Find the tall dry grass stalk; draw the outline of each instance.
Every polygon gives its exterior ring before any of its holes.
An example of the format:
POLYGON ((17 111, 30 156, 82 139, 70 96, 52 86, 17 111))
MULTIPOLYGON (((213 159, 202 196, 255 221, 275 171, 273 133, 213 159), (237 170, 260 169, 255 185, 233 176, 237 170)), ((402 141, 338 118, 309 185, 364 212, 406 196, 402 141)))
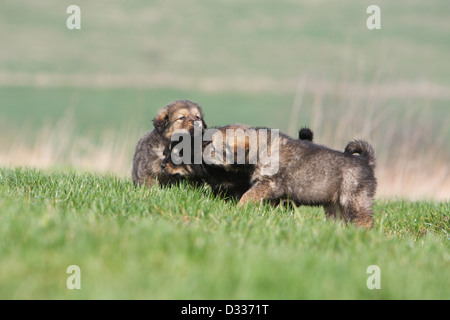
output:
MULTIPOLYGON (((400 197, 410 199, 427 199, 450 200, 450 158, 447 138, 450 119, 444 120, 432 114, 430 108, 418 105, 416 101, 410 101, 411 105, 416 105, 401 113, 391 104, 386 103, 387 99, 378 90, 376 84, 366 95, 355 89, 337 85, 331 95, 328 88, 323 91, 316 87, 311 105, 305 106, 303 96, 309 80, 301 76, 297 88, 297 97, 293 106, 292 115, 300 115, 307 110, 311 115, 310 126, 315 134, 315 141, 335 149, 343 150, 348 141, 357 138, 369 141, 376 149, 378 160, 376 172, 379 184, 377 196, 384 198, 400 197)), ((55 123, 42 126, 40 130, 9 128, 4 118, 0 123, 0 166, 21 166, 43 168, 71 168, 104 173, 108 172, 125 177, 130 176, 133 151, 137 141, 143 133, 131 127, 104 133, 96 143, 86 136, 79 136, 75 131, 72 117, 69 114, 55 123)), ((295 123, 289 121, 289 130, 294 131, 295 123)))
MULTIPOLYGON (((369 141, 377 151, 377 164, 376 175, 378 179, 378 187, 377 196, 383 198, 403 198, 415 200, 424 199, 450 200, 450 152, 447 138, 450 125, 450 119, 442 119, 437 115, 433 115, 428 101, 406 100, 402 103, 412 106, 408 108, 397 108, 395 103, 379 91, 379 86, 375 82, 367 87, 363 95, 356 84, 350 88, 337 86, 334 92, 322 91, 318 87, 313 96, 313 103, 309 106, 304 107, 304 111, 311 114, 310 126, 314 132, 315 142, 325 145, 338 150, 343 150, 349 141, 355 139, 363 139, 369 141)), ((292 107, 292 113, 299 113, 298 104, 294 103, 292 107)), ((303 90, 300 86, 296 95, 303 96, 303 90)))
POLYGON ((76 135, 74 131, 73 120, 70 116, 66 116, 55 123, 43 126, 36 132, 30 129, 23 129, 19 132, 12 132, 5 138, 0 140, 0 166, 14 167, 19 166, 41 168, 67 168, 106 173, 112 173, 122 176, 128 176, 131 171, 131 156, 139 134, 130 129, 124 129, 117 132, 105 132, 96 143, 91 138, 76 135))

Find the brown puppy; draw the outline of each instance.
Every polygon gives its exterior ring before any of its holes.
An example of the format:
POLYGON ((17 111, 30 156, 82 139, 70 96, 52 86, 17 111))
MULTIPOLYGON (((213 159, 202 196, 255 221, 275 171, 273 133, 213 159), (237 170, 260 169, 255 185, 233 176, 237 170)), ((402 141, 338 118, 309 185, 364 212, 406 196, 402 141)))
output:
MULTIPOLYGON (((213 193, 227 199, 239 200, 243 194, 249 190, 251 186, 250 181, 256 162, 250 160, 250 141, 255 144, 255 137, 249 134, 250 126, 242 124, 234 124, 215 128, 208 130, 211 134, 207 137, 205 135, 202 147, 202 164, 183 164, 175 165, 171 159, 171 151, 174 145, 170 145, 165 152, 166 156, 162 164, 165 173, 178 177, 187 177, 190 179, 201 179, 212 187, 213 193), (217 152, 221 152, 221 157, 217 157, 217 152)), ((313 135, 312 131, 307 128, 302 128, 299 132, 299 137, 301 140, 312 141, 313 135)), ((258 149, 258 144, 254 146, 258 149)))
POLYGON ((336 218, 338 210, 346 222, 351 221, 362 227, 369 228, 373 227, 372 210, 372 204, 376 189, 376 180, 374 175, 375 161, 375 154, 373 149, 367 142, 355 140, 349 143, 346 148, 344 153, 327 148, 308 141, 295 140, 281 133, 274 136, 268 128, 258 128, 267 131, 267 153, 278 156, 278 170, 264 170, 268 165, 258 161, 252 174, 251 181, 252 187, 241 197, 239 204, 243 205, 247 202, 259 202, 263 200, 288 199, 299 205, 323 205, 327 217, 336 218), (359 156, 352 155, 359 152, 359 156))
POLYGON ((211 187, 214 193, 221 196, 226 199, 230 199, 238 201, 245 192, 251 187, 250 180, 252 174, 255 167, 249 160, 249 148, 250 138, 244 134, 252 127, 242 124, 234 124, 216 128, 217 131, 207 138, 203 145, 203 164, 205 173, 205 180, 211 187))
POLYGON ((375 161, 375 154, 373 149, 367 142, 361 141, 350 142, 343 153, 312 143, 313 132, 306 128, 299 131, 299 141, 267 128, 253 128, 243 125, 231 125, 216 129, 210 140, 203 145, 203 165, 206 170, 187 169, 181 166, 174 166, 168 157, 165 171, 170 174, 201 176, 216 192, 221 190, 238 199, 241 205, 247 202, 258 202, 266 199, 271 203, 278 203, 282 200, 288 200, 298 205, 323 205, 327 218, 336 218, 338 211, 346 222, 351 221, 362 227, 369 228, 373 227, 372 211, 371 207, 376 188, 376 180, 374 175, 375 161), (218 150, 223 153, 223 158, 210 160, 218 150), (227 152, 234 155, 234 162, 225 161, 227 152), (250 144, 256 145, 257 154, 250 152, 250 144), (270 155, 273 159, 264 159, 263 154, 270 155), (229 129, 234 130, 234 134, 226 134, 229 129), (239 151, 243 156, 239 164, 239 151))
MULTIPOLYGON (((239 133, 244 133, 250 126, 239 124, 228 125, 228 126, 213 128, 209 130, 210 137, 203 136, 206 140, 202 141, 202 146, 200 152, 202 153, 201 163, 197 164, 193 161, 189 163, 183 163, 175 165, 172 159, 172 151, 178 142, 171 142, 165 150, 165 158, 162 164, 163 172, 175 178, 183 177, 195 181, 201 180, 211 186, 213 193, 227 199, 235 199, 237 202, 241 196, 250 188, 250 178, 254 165, 248 165, 248 139, 238 139, 230 134, 227 139, 227 130, 233 132, 239 129, 238 136, 240 138, 239 133), (247 156, 246 164, 237 164, 237 153, 241 152, 247 156), (229 163, 225 163, 227 152, 232 154, 234 160, 229 163), (219 148, 221 155, 220 160, 214 159, 211 155, 219 156, 219 148), (210 151, 209 157, 203 154, 205 149, 210 151)), ((193 160, 193 155, 189 158, 193 160)), ((194 148, 190 149, 195 152, 194 148)))
POLYGON ((140 185, 144 184, 150 187, 156 180, 162 186, 177 181, 178 179, 164 172, 161 165, 165 157, 163 152, 169 144, 172 134, 180 130, 186 130, 192 134, 196 126, 200 126, 205 129, 206 125, 203 119, 202 108, 197 104, 188 100, 177 100, 167 105, 159 111, 157 115, 153 120, 154 129, 146 133, 138 142, 133 159, 132 178, 135 185, 140 185))

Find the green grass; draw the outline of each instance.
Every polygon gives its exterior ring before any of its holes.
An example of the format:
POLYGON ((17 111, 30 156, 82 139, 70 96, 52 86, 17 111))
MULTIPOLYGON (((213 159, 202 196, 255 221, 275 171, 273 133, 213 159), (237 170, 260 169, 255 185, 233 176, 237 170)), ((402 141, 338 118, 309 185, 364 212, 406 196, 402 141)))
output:
POLYGON ((186 185, 167 189, 134 188, 130 180, 82 173, 65 173, 24 169, 0 169, 0 299, 146 298, 151 299, 438 299, 450 299, 449 248, 449 203, 395 201, 375 203, 375 229, 368 231, 360 230, 351 225, 326 221, 322 209, 303 207, 293 210, 280 208, 248 206, 243 209, 213 197, 208 189, 194 189, 186 185), (75 264, 81 267, 81 290, 68 290, 66 267, 75 264), (381 290, 368 290, 366 268, 377 264, 381 269, 381 290))
MULTIPOLYGON (((0 37, 6 49, 0 56, 0 164, 14 167, 24 158, 34 160, 46 154, 52 162, 43 166, 68 170, 64 172, 0 168, 0 298, 255 298, 449 299, 449 203, 394 201, 375 201, 375 228, 369 232, 325 220, 322 209, 302 207, 293 211, 268 207, 238 208, 213 197, 208 190, 194 190, 186 186, 164 190, 135 189, 128 179, 69 171, 80 169, 84 153, 101 148, 113 139, 125 152, 106 146, 103 152, 118 161, 120 153, 131 160, 134 144, 147 129, 158 109, 178 98, 195 100, 203 106, 208 126, 223 125, 238 122, 287 130, 299 75, 318 85, 305 91, 296 125, 314 125, 315 141, 341 149, 347 140, 358 137, 370 140, 376 146, 380 167, 392 168, 389 176, 401 178, 428 168, 444 168, 426 176, 445 180, 447 151, 450 143, 448 93, 433 92, 433 84, 445 89, 450 80, 448 0, 377 1, 381 8, 382 30, 368 31, 365 25, 369 1, 310 2, 276 1, 185 1, 137 0, 132 2, 78 1, 82 14, 82 30, 70 32, 66 27, 66 9, 73 1, 55 0, 28 2, 5 0, 0 2, 0 37), (79 264, 82 274, 82 289, 71 291, 66 288, 66 266, 79 264), (368 290, 366 268, 373 263, 381 267, 382 290, 368 290), (389 95, 378 94, 377 88, 403 82, 407 88, 389 95), (112 81, 104 85, 94 82, 98 76, 130 79, 118 87, 112 81), (150 85, 139 83, 143 76, 158 80, 162 75, 172 80, 150 85), (395 157, 408 160, 411 171, 399 172, 395 157), (374 88, 365 93, 345 87, 346 82, 374 88), (428 154, 441 161, 413 163, 428 154), (371 135, 363 130, 374 118, 371 135), (268 79, 274 88, 257 84, 268 79), (424 91, 415 96, 417 86, 424 91)), ((103 154, 94 152, 88 159, 97 164, 103 154)), ((445 188, 431 183, 429 194, 445 188)), ((122 170, 128 174, 131 163, 124 163, 122 170)))

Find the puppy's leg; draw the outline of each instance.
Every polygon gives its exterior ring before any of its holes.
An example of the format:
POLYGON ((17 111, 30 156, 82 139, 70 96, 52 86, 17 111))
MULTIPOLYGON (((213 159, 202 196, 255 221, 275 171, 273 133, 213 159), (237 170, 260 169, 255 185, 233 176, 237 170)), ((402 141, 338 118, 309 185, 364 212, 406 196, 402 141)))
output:
POLYGON ((263 200, 265 199, 269 199, 272 192, 270 191, 272 191, 268 184, 266 183, 261 182, 257 182, 256 184, 251 187, 248 191, 244 193, 239 202, 239 205, 243 205, 248 202, 258 203, 263 200))
POLYGON ((365 181, 361 182, 354 170, 349 170, 346 175, 344 175, 343 183, 341 187, 339 198, 339 206, 341 210, 341 214, 346 222, 352 221, 356 225, 368 229, 373 227, 372 211, 371 209, 374 190, 374 184, 365 181))
POLYGON ((373 202, 372 200, 373 198, 370 193, 370 190, 364 189, 356 195, 352 202, 353 211, 354 209, 352 220, 355 225, 368 229, 371 229, 373 226, 373 215, 372 206, 373 202))
POLYGON ((370 229, 373 228, 373 216, 372 218, 373 213, 371 209, 372 208, 360 208, 357 212, 357 213, 353 219, 353 223, 358 226, 366 229, 370 229))
POLYGON ((158 182, 157 178, 156 176, 145 173, 142 173, 141 180, 140 178, 139 185, 141 185, 143 184, 149 188, 150 188, 155 184, 153 183, 158 182))
POLYGON ((168 143, 165 148, 163 152, 163 156, 165 157, 162 162, 161 164, 161 168, 164 169, 169 162, 171 158, 171 143, 168 143))
POLYGON ((324 206, 324 210, 326 215, 326 219, 328 220, 331 219, 336 220, 339 216, 339 207, 334 203, 329 203, 325 205, 324 206))
POLYGON ((359 195, 355 195, 353 199, 349 201, 344 204, 341 204, 341 208, 343 215, 345 222, 352 221, 356 226, 361 227, 367 229, 371 229, 373 226, 373 220, 372 215, 371 202, 366 198, 361 199, 361 194, 357 194, 359 195))

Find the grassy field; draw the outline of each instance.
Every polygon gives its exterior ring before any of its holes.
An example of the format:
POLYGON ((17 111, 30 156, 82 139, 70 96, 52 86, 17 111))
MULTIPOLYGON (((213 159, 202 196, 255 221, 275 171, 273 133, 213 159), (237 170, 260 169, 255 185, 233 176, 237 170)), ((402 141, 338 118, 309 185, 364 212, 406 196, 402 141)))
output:
POLYGON ((0 298, 63 299, 91 298, 150 299, 444 299, 450 299, 448 203, 394 201, 390 202, 377 201, 375 205, 375 229, 367 231, 325 220, 322 209, 302 207, 294 210, 279 208, 249 206, 243 209, 213 197, 207 189, 194 189, 184 186, 164 190, 158 189, 135 188, 130 181, 111 176, 50 172, 20 169, 13 170, 1 169, 0 174, 0 233, 3 240, 0 245, 0 298), (81 272, 81 290, 69 290, 66 286, 68 265, 79 265, 81 272), (381 272, 381 289, 369 290, 365 284, 369 275, 366 271, 369 265, 379 265, 381 272))
POLYGON ((368 1, 311 2, 279 1, 275 4, 268 0, 254 1, 134 1, 130 3, 80 1, 82 30, 68 30, 66 25, 68 1, 52 0, 28 3, 6 0, 0 3, 0 37, 6 45, 0 56, 0 167, 28 166, 42 168, 80 169, 98 172, 111 172, 123 177, 129 175, 134 144, 150 126, 157 110, 173 100, 181 98, 191 99, 203 105, 208 125, 223 125, 237 122, 276 128, 294 136, 300 126, 311 126, 317 142, 341 150, 349 140, 356 138, 368 140, 375 146, 378 158, 379 196, 413 199, 435 199, 446 200, 450 198, 450 174, 447 164, 450 160, 450 85, 449 38, 450 23, 447 18, 450 7, 446 0, 420 1, 380 1, 382 30, 369 31, 366 27, 368 1))
POLYGON ((399 299, 449 299, 450 113, 450 3, 446 0, 379 0, 382 30, 366 29, 367 8, 373 1, 292 1, 246 0, 184 1, 140 0, 122 2, 79 0, 82 30, 68 30, 66 26, 68 0, 27 1, 6 0, 0 1, 0 239, 0 298, 108 298, 299 299, 322 298, 399 299), (158 110, 175 99, 191 99, 202 105, 208 126, 242 123, 275 128, 294 136, 300 126, 311 126, 317 142, 342 151, 349 139, 366 139, 376 148, 378 189, 375 204, 375 229, 366 231, 325 220, 322 209, 302 207, 294 210, 262 206, 241 209, 213 197, 208 190, 193 190, 186 186, 164 190, 135 189, 130 181, 131 161, 137 140, 152 127, 151 121, 158 110), (82 273, 82 290, 66 289, 67 266, 79 265, 82 273), (377 264, 381 270, 381 290, 368 290, 366 267, 377 264))

